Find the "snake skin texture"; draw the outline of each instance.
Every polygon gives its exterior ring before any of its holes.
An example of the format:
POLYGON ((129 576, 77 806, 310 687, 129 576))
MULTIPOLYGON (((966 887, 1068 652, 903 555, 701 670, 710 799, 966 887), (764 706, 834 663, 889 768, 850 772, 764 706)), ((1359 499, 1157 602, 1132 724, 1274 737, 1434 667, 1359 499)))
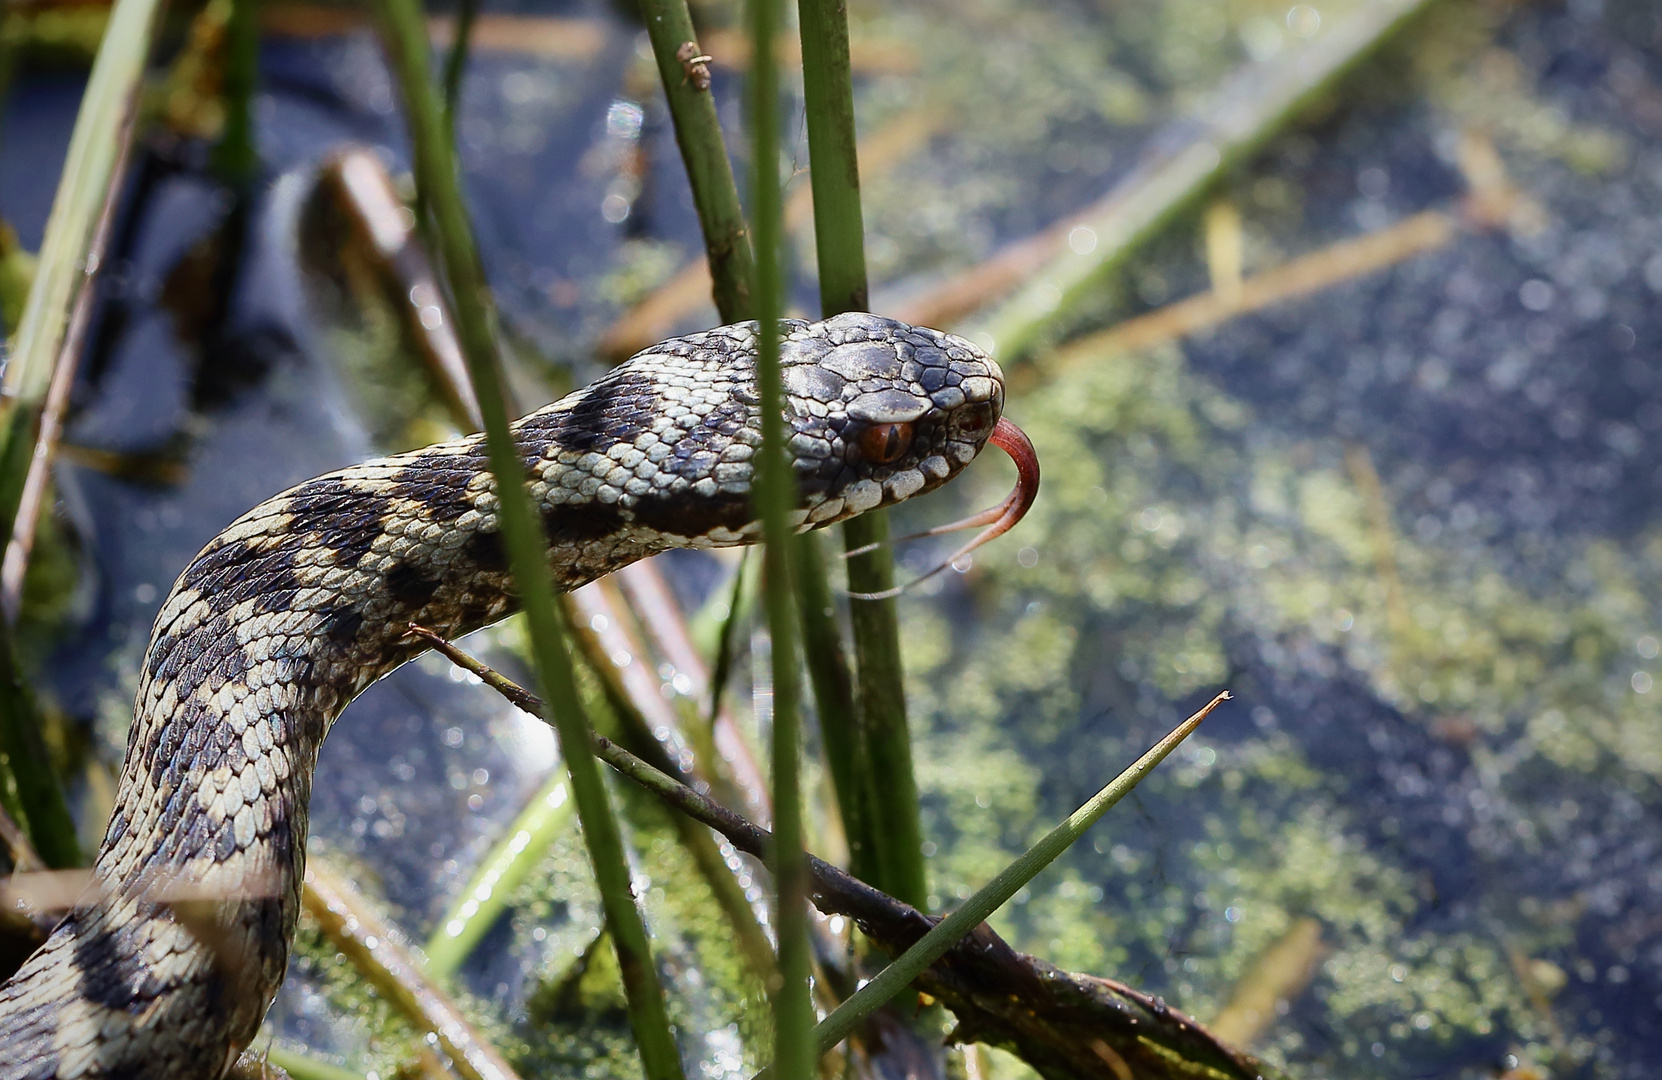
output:
MULTIPOLYGON (((371 683, 425 650, 406 633, 412 620, 454 637, 505 617, 514 607, 482 438, 475 435, 321 476, 266 501, 222 531, 183 572, 157 616, 142 672, 115 809, 97 859, 93 888, 0 992, 0 1080, 219 1078, 254 1036, 283 977, 299 908, 311 776, 321 741, 342 708, 371 683)), ((543 521, 557 583, 567 590, 663 549, 747 544, 760 533, 750 506, 753 455, 761 440, 754 380, 755 325, 746 323, 664 342, 639 354, 597 382, 515 423, 515 435, 543 521)), ((785 322, 783 352, 790 448, 801 493, 798 527, 815 528, 934 489, 951 478, 979 453, 1001 414, 1004 384, 996 363, 960 337, 852 313, 817 323, 785 322)))

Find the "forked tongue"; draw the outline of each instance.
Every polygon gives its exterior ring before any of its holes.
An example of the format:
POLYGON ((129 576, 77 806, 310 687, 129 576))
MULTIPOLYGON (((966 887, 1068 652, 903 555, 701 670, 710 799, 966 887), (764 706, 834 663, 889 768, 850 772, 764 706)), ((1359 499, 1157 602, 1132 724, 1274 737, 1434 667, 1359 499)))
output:
MULTIPOLYGON (((988 441, 1010 456, 1018 471, 1017 482, 1010 494, 999 504, 957 521, 893 539, 887 543, 899 543, 984 526, 983 531, 932 569, 903 585, 873 593, 848 593, 851 598, 861 600, 878 600, 890 598, 937 575, 969 553, 1013 528, 1024 516, 1035 500, 1039 488, 1040 470, 1036 453, 1028 437, 1011 421, 1001 417, 988 441)), ((847 558, 873 550, 880 544, 872 544, 846 552, 847 558)))

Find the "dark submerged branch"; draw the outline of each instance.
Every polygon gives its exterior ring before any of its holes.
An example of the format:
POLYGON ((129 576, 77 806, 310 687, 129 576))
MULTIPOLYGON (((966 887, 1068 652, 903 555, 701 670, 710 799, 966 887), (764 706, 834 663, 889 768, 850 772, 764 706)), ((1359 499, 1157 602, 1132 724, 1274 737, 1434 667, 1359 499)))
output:
MULTIPOLYGON (((953 1042, 983 1042, 1010 1050, 1049 1078, 1215 1078, 1243 1080, 1281 1075, 1263 1062, 1220 1041, 1196 1021, 1154 998, 1113 980, 1069 972, 1013 949, 984 922, 931 966, 912 985, 942 1002, 958 1017, 953 1042)), ((822 913, 849 917, 885 952, 898 957, 941 921, 876 889, 823 860, 808 855, 809 897, 822 913)), ((771 857, 773 835, 597 734, 593 743, 598 758, 669 805, 722 834, 741 852, 766 860, 771 857)), ((541 717, 543 708, 537 698, 429 630, 411 627, 451 661, 477 675, 520 709, 541 717)))

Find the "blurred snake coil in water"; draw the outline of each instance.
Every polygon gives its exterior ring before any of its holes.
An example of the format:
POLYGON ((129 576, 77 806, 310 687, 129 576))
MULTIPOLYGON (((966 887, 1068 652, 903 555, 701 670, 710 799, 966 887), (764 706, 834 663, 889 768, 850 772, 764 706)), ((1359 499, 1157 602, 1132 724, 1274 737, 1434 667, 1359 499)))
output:
MULTIPOLYGON (((427 649, 407 628, 415 620, 451 639, 503 618, 515 608, 482 435, 475 435, 319 476, 261 504, 225 529, 188 566, 161 607, 145 657, 117 797, 88 889, 43 945, 0 990, 0 1080, 220 1077, 253 1038, 283 978, 299 908, 312 771, 322 739, 341 710, 367 686, 427 649)), ((753 323, 720 328, 654 345, 589 386, 516 422, 513 433, 543 525, 556 586, 572 589, 638 559, 672 548, 737 546, 760 538, 750 499, 756 453, 761 443, 753 323)), ((955 524, 987 527, 969 548, 1011 527, 1031 503, 1038 479, 1030 444, 1002 415, 1003 377, 995 361, 961 338, 864 313, 781 325, 788 447, 800 495, 792 525, 814 529, 933 490, 957 475, 990 440, 1016 459, 1021 480, 1004 504, 955 524)))

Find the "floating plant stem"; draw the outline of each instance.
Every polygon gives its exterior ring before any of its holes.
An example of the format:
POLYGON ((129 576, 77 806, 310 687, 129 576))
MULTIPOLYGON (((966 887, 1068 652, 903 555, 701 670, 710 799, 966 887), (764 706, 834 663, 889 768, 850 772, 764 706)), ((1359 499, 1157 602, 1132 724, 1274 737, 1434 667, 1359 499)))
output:
POLYGON ((442 979, 454 974, 506 908, 507 899, 570 824, 572 812, 568 782, 563 770, 552 774, 476 870, 462 892, 441 919, 425 946, 428 973, 442 979))
POLYGON ((365 1080, 362 1073, 345 1068, 273 1045, 264 1053, 271 1064, 286 1072, 291 1080, 365 1080))
POLYGON ((403 942, 398 931, 373 908, 345 878, 335 873, 321 860, 314 860, 306 869, 303 906, 332 944, 348 957, 353 964, 420 1031, 431 1031, 463 1080, 518 1080, 517 1075, 491 1044, 466 1019, 457 1004, 440 989, 403 942))
POLYGON ((984 324, 999 357, 1007 361, 1022 358, 1109 272, 1198 198, 1212 183, 1265 142, 1313 98, 1427 4, 1428 0, 1368 0, 1288 56, 1242 69, 1206 100, 1213 102, 1207 111, 1158 138, 1138 166, 1094 205, 1034 237, 1006 250, 1021 287, 984 324))

